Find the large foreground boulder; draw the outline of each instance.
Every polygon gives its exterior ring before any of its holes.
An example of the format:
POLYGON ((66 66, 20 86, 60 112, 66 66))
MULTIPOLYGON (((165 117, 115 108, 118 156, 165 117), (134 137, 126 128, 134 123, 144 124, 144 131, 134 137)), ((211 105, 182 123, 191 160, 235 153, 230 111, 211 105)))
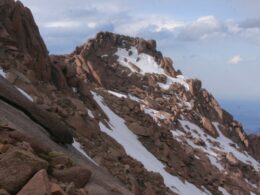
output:
POLYGON ((51 193, 51 187, 46 170, 43 169, 43 170, 38 171, 30 180, 22 189, 17 195, 50 195, 51 193))
POLYGON ((2 155, 1 154, 0 163, 0 188, 5 188, 8 192, 15 193, 20 190, 33 175, 39 170, 43 169, 47 169, 48 165, 48 162, 36 156, 32 153, 27 151, 21 150, 9 150, 9 151, 2 155))

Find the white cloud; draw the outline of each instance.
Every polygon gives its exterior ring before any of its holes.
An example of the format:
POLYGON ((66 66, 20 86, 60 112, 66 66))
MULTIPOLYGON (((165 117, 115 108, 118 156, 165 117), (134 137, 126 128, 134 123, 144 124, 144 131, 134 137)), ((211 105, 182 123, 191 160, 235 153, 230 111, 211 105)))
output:
POLYGON ((83 24, 80 23, 82 22, 70 21, 51 21, 53 22, 48 22, 43 25, 43 27, 48 28, 73 28, 78 27, 83 24))
POLYGON ((225 32, 223 29, 221 22, 218 21, 215 17, 210 15, 211 16, 204 16, 200 17, 196 20, 188 23, 182 28, 178 36, 178 39, 184 41, 195 41, 202 40, 213 37, 221 37, 225 36, 226 33, 225 32))
POLYGON ((181 21, 174 20, 160 16, 148 16, 150 17, 136 18, 131 18, 127 17, 123 19, 115 21, 111 21, 114 23, 115 27, 115 31, 116 33, 125 34, 133 36, 138 36, 139 34, 143 34, 143 32, 154 32, 158 33, 167 31, 170 32, 175 32, 175 31, 183 26, 185 26, 185 22, 181 21))
POLYGON ((159 21, 157 22, 155 31, 158 32, 166 30, 173 31, 184 26, 185 26, 185 22, 181 21, 177 21, 165 20, 161 20, 163 21, 159 21))
POLYGON ((234 56, 227 61, 228 64, 237 64, 241 62, 242 60, 241 56, 240 55, 236 55, 234 56))

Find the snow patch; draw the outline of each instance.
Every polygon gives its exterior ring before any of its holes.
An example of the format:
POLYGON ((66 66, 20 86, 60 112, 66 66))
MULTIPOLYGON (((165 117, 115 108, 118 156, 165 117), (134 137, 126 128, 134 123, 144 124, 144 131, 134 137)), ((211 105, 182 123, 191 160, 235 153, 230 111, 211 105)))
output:
MULTIPOLYGON (((237 159, 244 163, 253 166, 258 172, 260 169, 260 163, 259 163, 252 157, 248 154, 248 153, 237 150, 238 146, 236 146, 237 148, 232 147, 232 145, 236 145, 234 142, 223 135, 218 126, 219 124, 216 122, 212 122, 215 127, 219 135, 217 138, 214 138, 209 135, 206 134, 205 131, 193 123, 190 122, 186 120, 179 120, 179 121, 183 128, 186 133, 191 133, 193 139, 194 138, 201 139, 205 144, 205 146, 201 146, 194 144, 192 140, 188 139, 186 140, 189 145, 194 148, 199 149, 207 154, 208 157, 212 165, 216 167, 221 171, 225 170, 224 169, 224 168, 221 164, 218 158, 219 157, 218 152, 232 153, 237 159), (213 143, 217 143, 218 144, 213 144, 213 143)), ((180 135, 173 134, 174 137, 180 137, 180 135)))
POLYGON ((137 48, 136 48, 132 46, 129 50, 127 50, 123 48, 118 48, 116 53, 114 54, 119 57, 118 58, 118 63, 128 68, 133 72, 137 72, 141 74, 149 73, 151 74, 155 73, 156 74, 161 74, 166 76, 167 80, 166 84, 162 83, 158 83, 161 88, 166 90, 169 89, 170 85, 174 83, 178 83, 182 85, 187 89, 185 90, 189 90, 189 86, 187 82, 185 80, 184 76, 180 75, 175 78, 169 76, 165 74, 164 70, 154 59, 154 57, 144 53, 139 54, 137 48), (131 53, 131 55, 128 54, 131 53))
POLYGON ((16 86, 16 89, 24 96, 29 100, 32 102, 33 102, 33 98, 26 92, 20 88, 16 86))
POLYGON ((103 58, 108 57, 108 54, 104 54, 100 57, 103 58))
POLYGON ((218 190, 221 191, 223 195, 230 195, 230 193, 226 191, 226 189, 222 187, 218 187, 218 190))
POLYGON ((144 112, 150 116, 156 121, 158 121, 158 119, 163 120, 167 117, 161 112, 156 110, 155 110, 151 108, 148 108, 143 105, 141 107, 144 112))
POLYGON ((127 96, 123 94, 109 90, 107 92, 111 94, 120 98, 123 98, 121 97, 126 98, 127 98, 127 96))
POLYGON ((72 88, 73 92, 76 93, 77 93, 77 88, 73 87, 72 88))
POLYGON ((3 70, 3 69, 0 68, 0 75, 4 77, 5 78, 6 78, 6 74, 3 70))
POLYGON ((165 169, 165 165, 161 162, 151 153, 146 149, 138 139, 138 137, 125 125, 125 121, 111 110, 110 108, 103 103, 103 98, 92 91, 94 99, 107 115, 109 119, 110 128, 108 128, 101 122, 99 123, 101 130, 116 140, 120 144, 123 146, 127 154, 137 160, 141 162, 147 170, 160 173, 164 180, 165 185, 169 187, 173 191, 180 194, 184 195, 188 195, 192 194, 196 195, 207 194, 199 189, 194 185, 188 182, 182 182, 179 178, 168 173, 165 169))
POLYGON ((252 157, 247 153, 245 152, 241 152, 236 149, 230 145, 234 145, 235 143, 231 140, 224 136, 220 129, 219 130, 219 125, 217 122, 213 122, 213 124, 215 127, 219 135, 216 139, 221 145, 220 146, 224 151, 228 153, 232 153, 238 160, 246 164, 253 166, 255 169, 256 170, 260 171, 260 163, 258 162, 252 157))
POLYGON ((86 153, 82 148, 81 144, 78 142, 73 138, 73 141, 72 146, 83 155, 93 163, 98 166, 99 166, 91 157, 86 154, 86 153))
POLYGON ((95 117, 92 111, 86 108, 86 110, 88 114, 91 118, 95 118, 95 117))
POLYGON ((203 186, 202 185, 202 189, 209 195, 211 195, 213 194, 209 191, 203 186))
POLYGON ((189 86, 188 84, 183 77, 178 77, 177 75, 177 78, 174 78, 167 75, 164 75, 168 78, 167 79, 166 83, 162 83, 158 82, 158 84, 162 89, 167 90, 168 90, 170 86, 174 83, 178 83, 183 86, 184 86, 186 90, 189 90, 189 86))
POLYGON ((135 101, 139 103, 143 101, 139 98, 130 94, 128 94, 129 99, 133 101, 135 101))
POLYGON ((211 164, 217 168, 221 171, 225 170, 224 169, 224 168, 219 161, 217 157, 218 157, 217 153, 213 150, 214 146, 213 147, 212 143, 214 140, 214 138, 212 137, 207 136, 203 130, 201 128, 194 124, 186 120, 179 120, 179 121, 181 124, 186 133, 191 133, 192 137, 194 138, 201 139, 205 144, 205 146, 200 146, 193 143, 193 141, 189 140, 187 140, 187 142, 190 146, 194 148, 199 149, 206 153, 211 164))

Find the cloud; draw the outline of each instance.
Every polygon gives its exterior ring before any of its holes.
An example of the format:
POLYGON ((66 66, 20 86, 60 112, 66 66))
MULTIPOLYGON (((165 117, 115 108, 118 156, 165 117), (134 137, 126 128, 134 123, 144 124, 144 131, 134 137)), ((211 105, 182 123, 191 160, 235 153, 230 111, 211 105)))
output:
POLYGON ((260 28, 260 18, 251 18, 247 19, 242 22, 241 22, 239 26, 242 28, 260 28))
POLYGON ((196 21, 190 22, 184 26, 183 27, 180 31, 180 32, 177 38, 180 40, 185 41, 195 41, 202 40, 213 37, 221 36, 221 37, 225 36, 225 32, 223 31, 221 23, 213 16, 202 16, 204 17, 199 17, 196 21))
POLYGON ((234 56, 227 61, 228 64, 239 64, 242 60, 241 56, 240 55, 236 55, 234 56))
MULTIPOLYGON (((243 40, 250 41, 255 44, 260 44, 260 29, 257 19, 249 19, 239 23, 232 20, 222 21, 213 15, 202 16, 194 19, 195 20, 176 19, 171 15, 167 15, 156 13, 148 12, 137 13, 136 9, 138 8, 140 12, 140 4, 137 5, 136 2, 117 0, 106 1, 104 0, 95 1, 91 0, 77 0, 77 3, 70 0, 58 0, 52 1, 47 4, 45 0, 22 0, 23 3, 31 8, 46 42, 51 51, 56 50, 53 46, 57 37, 57 44, 64 44, 60 40, 71 41, 68 36, 72 39, 85 40, 93 36, 99 31, 111 31, 116 33, 155 39, 162 43, 166 46, 174 42, 203 42, 203 41, 237 37, 243 40)), ((74 48, 67 48, 68 51, 74 48)), ((163 3, 159 6, 168 4, 163 3)), ((154 3, 158 2, 154 0, 154 3)))
POLYGON ((43 27, 48 28, 75 28, 80 26, 81 24, 80 22, 72 21, 51 21, 53 22, 48 22, 43 25, 43 27))

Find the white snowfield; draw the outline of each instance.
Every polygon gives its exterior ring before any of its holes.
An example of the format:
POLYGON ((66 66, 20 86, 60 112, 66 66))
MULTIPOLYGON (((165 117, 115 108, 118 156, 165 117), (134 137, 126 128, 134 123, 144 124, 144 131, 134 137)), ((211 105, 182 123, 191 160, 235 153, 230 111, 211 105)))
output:
POLYGON ((81 144, 78 142, 73 138, 73 141, 72 146, 84 156, 88 159, 93 163, 98 166, 99 166, 91 157, 86 154, 86 153, 82 148, 81 144))
POLYGON ((24 96, 29 100, 32 102, 33 102, 33 98, 26 92, 20 88, 16 86, 16 89, 24 96))
POLYGON ((154 74, 152 73, 165 75, 167 79, 166 83, 158 83, 158 84, 161 88, 166 90, 169 89, 170 85, 174 83, 178 83, 184 86, 186 90, 190 90, 188 84, 185 80, 184 76, 180 75, 175 78, 166 75, 163 69, 154 59, 155 58, 147 54, 143 53, 138 54, 138 49, 132 46, 128 51, 124 48, 118 48, 116 53, 114 54, 119 57, 118 58, 118 62, 119 64, 128 68, 133 72, 137 72, 141 74, 149 73, 154 74), (133 65, 133 64, 137 66, 140 70, 140 71, 136 69, 133 65), (129 55, 129 53, 130 52, 133 54, 129 55))
POLYGON ((223 135, 219 128, 219 124, 216 122, 212 122, 215 127, 219 135, 216 139, 205 133, 205 131, 196 125, 187 120, 179 120, 185 132, 185 134, 190 133, 191 133, 193 139, 194 138, 201 139, 205 144, 205 146, 201 146, 194 144, 192 140, 186 138, 182 131, 176 130, 172 130, 172 134, 175 139, 176 137, 179 142, 181 139, 185 139, 190 146, 196 149, 198 149, 206 153, 211 163, 215 166, 221 171, 225 169, 221 163, 219 157, 218 153, 222 153, 225 152, 226 154, 231 153, 233 154, 235 158, 244 163, 252 166, 256 171, 260 171, 260 163, 259 163, 252 157, 246 152, 239 151, 239 148, 234 142, 223 135), (218 144, 213 144, 214 142, 218 144), (236 148, 234 147, 232 146, 236 146, 236 148))
POLYGON ((108 106, 105 105, 103 101, 103 97, 99 96, 94 92, 92 92, 94 98, 97 103, 102 109, 106 114, 109 119, 110 128, 108 128, 101 122, 99 123, 101 130, 117 141, 117 142, 123 146, 127 154, 133 158, 141 162, 148 171, 160 173, 164 180, 165 185, 175 192, 181 195, 204 195, 208 194, 189 182, 182 182, 179 178, 168 173, 165 169, 165 165, 161 162, 151 153, 146 149, 138 139, 138 137, 125 125, 125 121, 111 110, 108 106))

